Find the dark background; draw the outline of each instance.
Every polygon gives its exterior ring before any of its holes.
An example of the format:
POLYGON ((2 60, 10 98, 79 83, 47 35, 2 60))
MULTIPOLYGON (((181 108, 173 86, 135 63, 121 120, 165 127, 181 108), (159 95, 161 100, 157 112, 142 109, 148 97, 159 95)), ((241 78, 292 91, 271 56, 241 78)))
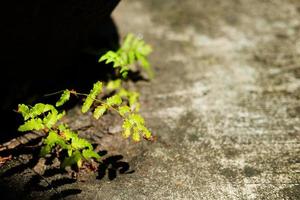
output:
POLYGON ((117 49, 119 40, 117 29, 110 15, 112 11, 117 5, 120 0, 74 0, 58 1, 42 0, 16 1, 12 0, 10 1, 1 2, 0 9, 0 17, 1 35, 0 39, 1 49, 0 57, 1 69, 0 81, 1 93, 1 121, 0 142, 4 142, 17 135, 16 129, 19 124, 18 115, 13 110, 17 108, 18 103, 26 103, 31 104, 39 101, 44 102, 51 99, 45 99, 44 94, 50 93, 64 89, 89 90, 92 84, 95 80, 99 80, 107 79, 112 69, 97 62, 100 55, 109 49, 117 49))

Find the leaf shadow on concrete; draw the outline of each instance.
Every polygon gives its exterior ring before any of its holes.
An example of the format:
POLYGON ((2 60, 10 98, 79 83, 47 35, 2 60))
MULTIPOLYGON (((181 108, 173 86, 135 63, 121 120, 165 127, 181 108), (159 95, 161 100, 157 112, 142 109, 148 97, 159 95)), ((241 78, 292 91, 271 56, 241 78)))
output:
POLYGON ((78 194, 82 191, 78 189, 66 189, 58 191, 59 188, 67 184, 71 184, 76 182, 76 179, 71 178, 62 176, 66 173, 62 169, 56 168, 51 168, 46 170, 42 176, 37 173, 32 175, 24 172, 29 169, 33 169, 37 164, 39 159, 40 145, 37 145, 41 142, 41 138, 38 138, 30 141, 28 145, 8 150, 1 152, 1 155, 12 155, 13 158, 19 158, 15 161, 20 164, 8 168, 7 170, 0 174, 1 180, 1 187, 5 188, 1 192, 1 196, 4 196, 9 199, 31 199, 33 198, 28 196, 33 192, 43 192, 52 190, 56 193, 50 196, 50 199, 62 199, 68 196, 78 194), (18 181, 22 183, 22 187, 18 187, 11 182, 10 180, 13 176, 17 176, 18 181), (60 178, 50 181, 49 178, 56 176, 57 175, 61 175, 60 178), (31 154, 32 158, 26 157, 23 162, 19 156, 30 156, 31 154), (46 185, 41 183, 46 181, 46 185))
MULTIPOLYGON (((109 180, 114 180, 117 176, 118 172, 120 174, 129 174, 134 173, 134 170, 130 170, 130 166, 128 162, 122 161, 123 157, 122 155, 113 155, 104 159, 100 165, 99 164, 97 180, 98 179, 100 180, 104 178, 107 173, 107 175, 109 180)), ((104 153, 106 154, 105 150, 104 152, 103 150, 102 154, 104 153)))
MULTIPOLYGON (((11 162, 14 162, 12 166, 9 165, 0 171, 0 195, 5 197, 8 199, 39 199, 39 197, 32 197, 37 194, 42 195, 48 194, 49 199, 63 199, 69 196, 80 194, 82 190, 75 188, 73 184, 80 185, 80 182, 69 174, 64 170, 59 168, 50 166, 41 175, 32 171, 39 161, 40 143, 43 138, 38 138, 31 141, 26 145, 22 145, 16 148, 5 150, 0 152, 0 156, 12 155, 12 157, 16 159, 11 162), (15 181, 16 181, 22 184, 16 186, 15 181)), ((123 161, 123 155, 108 155, 108 151, 104 150, 98 153, 102 156, 107 156, 100 163, 96 172, 96 179, 102 180, 107 176, 110 181, 115 180, 118 175, 135 173, 133 169, 132 171, 128 162, 123 161)), ((54 158, 54 155, 46 159, 45 167, 51 165, 54 158)), ((87 181, 93 181, 92 179, 87 181)))

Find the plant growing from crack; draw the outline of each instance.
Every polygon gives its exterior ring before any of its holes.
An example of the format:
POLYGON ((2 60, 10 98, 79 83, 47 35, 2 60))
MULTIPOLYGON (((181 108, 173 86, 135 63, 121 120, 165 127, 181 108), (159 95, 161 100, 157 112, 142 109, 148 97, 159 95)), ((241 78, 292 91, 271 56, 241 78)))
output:
MULTIPOLYGON (((122 87, 122 78, 110 81, 106 85, 99 81, 94 83, 93 87, 89 93, 80 93, 74 90, 67 89, 61 92, 61 96, 55 105, 40 103, 30 106, 23 104, 18 105, 18 111, 23 117, 25 123, 19 126, 18 131, 24 132, 29 131, 43 131, 46 135, 43 141, 43 145, 40 152, 40 156, 44 157, 50 154, 55 155, 61 159, 61 168, 75 165, 79 169, 85 164, 89 164, 92 160, 101 161, 101 157, 98 153, 94 151, 92 144, 87 140, 78 136, 78 133, 74 131, 66 124, 60 121, 67 111, 60 111, 62 106, 69 101, 72 96, 79 96, 85 98, 84 102, 81 108, 83 114, 92 109, 94 119, 100 119, 106 112, 110 111, 115 112, 120 115, 123 120, 123 130, 122 134, 124 138, 132 137, 132 140, 137 142, 144 138, 149 140, 153 137, 150 131, 145 125, 145 120, 139 113, 140 105, 138 92, 130 91, 122 87), (105 99, 97 98, 104 90, 113 94, 105 99)), ((124 79, 137 61, 146 71, 151 78, 154 75, 147 59, 147 55, 152 51, 150 46, 140 39, 129 33, 123 44, 117 52, 109 51, 99 59, 99 62, 104 61, 113 63, 113 67, 118 69, 124 79)))
POLYGON ((132 34, 128 34, 125 39, 123 45, 116 51, 108 51, 107 53, 100 57, 99 62, 105 61, 106 64, 111 63, 113 63, 113 67, 119 70, 119 73, 123 76, 121 77, 126 78, 129 70, 133 70, 136 66, 136 62, 138 62, 140 67, 142 67, 147 73, 150 79, 153 78, 154 74, 147 57, 152 51, 152 50, 151 46, 147 44, 141 39, 132 34))

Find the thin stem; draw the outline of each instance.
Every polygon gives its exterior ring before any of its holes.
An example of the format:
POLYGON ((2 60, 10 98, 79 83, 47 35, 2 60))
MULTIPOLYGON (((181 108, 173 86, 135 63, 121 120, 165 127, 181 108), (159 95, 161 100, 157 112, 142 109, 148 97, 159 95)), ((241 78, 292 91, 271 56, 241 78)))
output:
MULTIPOLYGON (((63 199, 63 197, 62 197, 60 192, 49 182, 46 178, 37 172, 33 169, 32 170, 29 166, 28 169, 41 178, 46 182, 57 195, 59 195, 60 199, 63 199)), ((23 165, 27 164, 20 159, 21 158, 16 157, 17 161, 21 163, 23 165)))
MULTIPOLYGON (((103 101, 98 99, 92 98, 90 99, 94 99, 93 100, 107 106, 118 113, 122 118, 124 118, 119 112, 117 109, 112 106, 109 105, 103 101)), ((88 94, 80 93, 77 92, 74 94, 82 96, 86 96, 87 98, 88 94)))
POLYGON ((61 90, 59 91, 47 94, 44 95, 44 97, 52 96, 58 94, 59 94, 65 91, 66 90, 61 90))
MULTIPOLYGON (((64 199, 61 195, 61 194, 48 180, 43 176, 33 169, 32 169, 29 167, 27 167, 28 169, 41 178, 46 182, 57 195, 59 195, 60 199, 64 199)), ((19 157, 15 157, 17 161, 21 163, 23 165, 27 164, 26 163, 22 161, 19 157)), ((17 138, 15 139, 17 140, 22 144, 20 140, 17 138)))
MULTIPOLYGON (((119 112, 116 108, 113 107, 108 105, 108 104, 103 101, 98 99, 92 98, 94 101, 98 102, 107 106, 116 112, 123 118, 124 118, 119 112)), ((69 90, 71 94, 82 96, 88 97, 88 94, 76 92, 75 90, 69 90)), ((44 95, 45 96, 50 96, 58 94, 63 92, 66 90, 62 90, 52 93, 44 95)))

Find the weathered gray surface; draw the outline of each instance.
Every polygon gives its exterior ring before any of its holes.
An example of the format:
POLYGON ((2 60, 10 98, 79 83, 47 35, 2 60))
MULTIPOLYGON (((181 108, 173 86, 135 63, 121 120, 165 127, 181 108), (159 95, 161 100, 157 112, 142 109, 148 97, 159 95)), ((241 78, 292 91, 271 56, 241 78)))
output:
POLYGON ((138 84, 144 99, 144 114, 158 139, 158 144, 149 145, 148 150, 141 155, 134 164, 136 171, 132 176, 120 177, 119 181, 103 186, 99 192, 99 197, 117 199, 295 199, 300 198, 300 120, 300 5, 300 1, 231 1, 169 0, 165 1, 154 0, 150 1, 123 1, 115 11, 114 16, 122 34, 133 31, 142 34, 146 40, 153 44, 155 51, 151 59, 157 72, 156 80, 148 84, 138 84))
MULTIPOLYGON (((70 186, 62 186, 59 190, 70 187, 83 190, 76 196, 69 196, 68 199, 112 199, 116 200, 173 199, 299 199, 300 195, 300 62, 300 2, 296 0, 226 0, 215 0, 211 1, 199 0, 152 0, 142 1, 121 1, 113 15, 122 36, 129 32, 141 34, 145 40, 152 44, 155 50, 151 58, 157 77, 151 82, 138 82, 136 87, 142 94, 142 112, 157 138, 157 142, 136 144, 123 140, 116 134, 102 137, 103 148, 113 155, 121 154, 135 172, 130 174, 122 174, 110 182, 107 178, 83 183, 79 182, 70 186)), ((87 132, 100 132, 96 129, 87 132)))

